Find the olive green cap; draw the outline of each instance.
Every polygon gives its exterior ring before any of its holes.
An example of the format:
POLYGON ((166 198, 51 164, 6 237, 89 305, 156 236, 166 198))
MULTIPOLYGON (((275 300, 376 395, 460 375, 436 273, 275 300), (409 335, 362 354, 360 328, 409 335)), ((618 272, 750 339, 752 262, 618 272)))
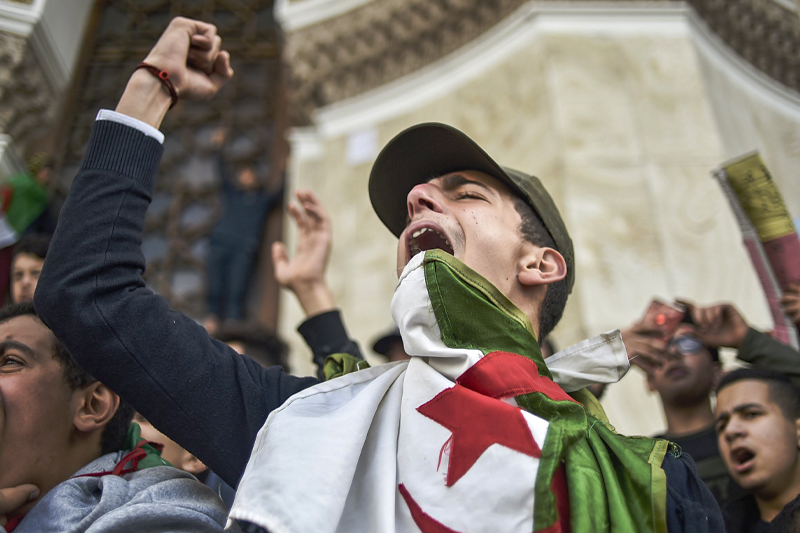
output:
POLYGON ((476 143, 459 130, 441 123, 425 123, 408 128, 393 138, 378 155, 369 177, 369 195, 376 214, 394 235, 399 237, 405 228, 408 215, 406 201, 407 196, 413 187, 436 177, 458 171, 471 170, 479 171, 501 180, 516 194, 525 200, 539 216, 566 262, 568 291, 572 292, 575 276, 573 244, 563 220, 553 200, 538 178, 513 169, 500 166, 476 143))

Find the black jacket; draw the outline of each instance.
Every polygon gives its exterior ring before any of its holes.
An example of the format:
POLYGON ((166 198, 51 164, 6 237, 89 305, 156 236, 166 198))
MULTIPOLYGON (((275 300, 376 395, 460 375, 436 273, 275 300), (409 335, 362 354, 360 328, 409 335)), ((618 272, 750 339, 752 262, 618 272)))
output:
POLYGON ((169 309, 165 300, 148 289, 141 275, 146 265, 141 249, 145 214, 153 192, 158 164, 163 150, 160 143, 137 130, 112 121, 102 120, 96 122, 81 166, 65 204, 37 288, 35 303, 39 315, 68 349, 78 364, 121 396, 153 424, 200 459, 230 485, 236 487, 249 458, 255 438, 269 413, 293 394, 318 382, 316 378, 300 378, 285 374, 281 368, 266 368, 208 336, 204 329, 192 319, 169 309))

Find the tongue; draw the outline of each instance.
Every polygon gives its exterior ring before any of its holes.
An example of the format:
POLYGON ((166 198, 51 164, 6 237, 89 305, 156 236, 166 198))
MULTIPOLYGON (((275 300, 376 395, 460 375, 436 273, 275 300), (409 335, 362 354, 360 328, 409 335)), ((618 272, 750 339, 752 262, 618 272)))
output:
POLYGON ((754 457, 753 453, 747 450, 739 450, 735 455, 735 459, 738 464, 743 464, 747 462, 754 457))
POLYGON ((452 255, 453 251, 452 247, 448 245, 446 241, 435 231, 430 230, 425 232, 416 239, 416 243, 421 250, 425 250, 440 249, 452 255))

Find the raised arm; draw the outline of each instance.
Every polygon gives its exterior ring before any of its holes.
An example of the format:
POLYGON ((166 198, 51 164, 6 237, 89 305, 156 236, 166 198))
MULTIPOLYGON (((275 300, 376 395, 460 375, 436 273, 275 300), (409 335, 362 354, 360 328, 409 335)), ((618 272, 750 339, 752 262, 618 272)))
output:
MULTIPOLYGON (((162 82, 148 71, 138 70, 132 76, 116 110, 140 122, 102 111, 94 127, 86 154, 66 202, 44 266, 35 297, 37 311, 59 339, 63 341, 80 365, 123 397, 157 427, 204 462, 230 484, 236 486, 249 456, 256 435, 269 413, 293 393, 317 382, 312 378, 294 378, 274 369, 266 369, 210 337, 192 319, 169 309, 165 300, 147 289, 141 275, 146 265, 141 249, 145 214, 153 191, 162 148, 157 130, 172 101, 162 82)), ((227 53, 220 51, 220 40, 213 25, 181 18, 173 20, 145 61, 168 72, 181 99, 210 98, 232 74, 227 53)))
POLYGON ((232 190, 231 178, 227 162, 224 153, 224 146, 229 134, 230 129, 224 126, 219 126, 212 134, 209 147, 212 149, 213 158, 221 188, 225 192, 232 190))
POLYGON ((279 241, 273 244, 272 253, 276 279, 281 285, 294 293, 308 318, 298 329, 305 339, 312 351, 321 376, 326 356, 335 353, 347 353, 363 359, 358 345, 348 336, 331 290, 327 283, 325 274, 330 254, 332 238, 330 219, 325 209, 311 191, 299 191, 295 194, 299 204, 289 204, 288 210, 298 229, 298 243, 293 258, 289 260, 285 245, 279 241))
POLYGON ((729 347, 738 349, 737 358, 758 367, 781 373, 787 376, 796 386, 800 386, 800 353, 789 346, 783 344, 768 335, 749 326, 744 318, 734 306, 729 304, 721 304, 705 307, 696 307, 687 304, 688 309, 697 325, 699 334, 706 345, 716 347, 729 347))
POLYGON ((787 315, 797 324, 800 324, 800 283, 792 283, 784 292, 781 302, 787 315))

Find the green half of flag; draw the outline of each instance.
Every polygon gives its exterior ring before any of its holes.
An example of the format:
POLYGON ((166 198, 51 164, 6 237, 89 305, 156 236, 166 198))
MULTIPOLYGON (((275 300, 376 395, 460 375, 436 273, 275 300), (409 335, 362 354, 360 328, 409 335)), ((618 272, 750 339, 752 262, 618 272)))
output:
MULTIPOLYGON (((545 530, 558 520, 554 496, 550 487, 558 464, 564 464, 571 510, 571 531, 587 532, 626 531, 666 533, 666 476, 661 466, 669 445, 667 441, 642 437, 620 436, 609 423, 595 398, 585 390, 573 395, 580 403, 567 400, 555 400, 540 392, 517 396, 518 405, 550 422, 536 481, 533 515, 535 531, 545 530)), ((444 344, 452 348, 478 349, 485 354, 497 351, 515 353, 531 359, 537 366, 541 377, 553 379, 545 364, 529 318, 493 285, 454 257, 439 250, 426 252, 424 265, 427 288, 444 344)))

